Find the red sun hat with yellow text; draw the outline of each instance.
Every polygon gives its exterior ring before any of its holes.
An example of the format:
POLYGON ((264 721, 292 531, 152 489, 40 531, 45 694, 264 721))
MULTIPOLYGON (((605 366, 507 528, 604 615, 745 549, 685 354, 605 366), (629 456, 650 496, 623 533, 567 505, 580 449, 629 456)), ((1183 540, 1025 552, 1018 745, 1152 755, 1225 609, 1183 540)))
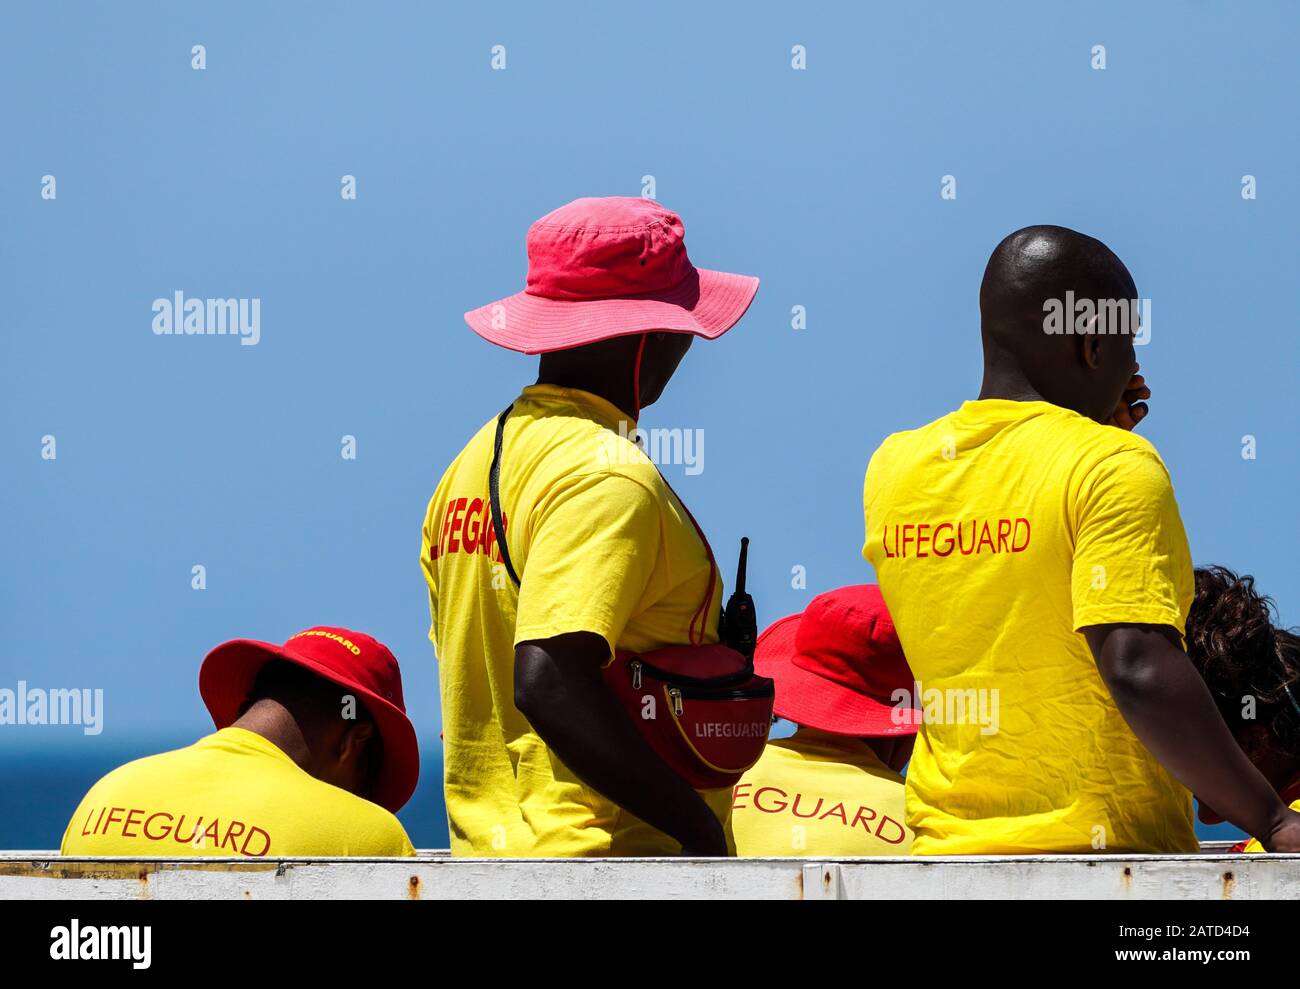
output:
POLYGON ((339 627, 317 626, 293 635, 282 645, 247 639, 232 640, 216 647, 207 654, 200 669, 199 690, 218 730, 235 723, 253 688, 258 672, 275 658, 296 664, 356 694, 374 719, 383 745, 383 759, 375 786, 374 801, 394 813, 408 801, 418 783, 419 755, 416 731, 405 712, 401 676, 397 660, 386 646, 367 634, 339 627))

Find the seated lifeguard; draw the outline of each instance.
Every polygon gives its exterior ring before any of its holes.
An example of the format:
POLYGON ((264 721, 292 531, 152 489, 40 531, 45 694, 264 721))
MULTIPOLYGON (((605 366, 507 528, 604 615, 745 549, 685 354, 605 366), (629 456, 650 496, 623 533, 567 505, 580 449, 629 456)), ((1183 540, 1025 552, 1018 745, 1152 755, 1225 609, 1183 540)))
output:
POLYGON ((904 779, 898 774, 911 756, 920 713, 912 708, 913 679, 881 594, 875 584, 839 588, 815 597, 804 612, 778 620, 759 637, 755 652, 755 671, 776 681, 775 714, 799 725, 793 737, 769 741, 760 760, 733 789, 732 827, 739 856, 889 856, 910 854, 912 835, 904 823, 904 779))
POLYGON ((419 766, 417 738, 404 709, 400 669, 390 650, 370 636, 346 629, 318 626, 291 637, 283 646, 251 640, 233 640, 210 651, 200 670, 199 690, 218 730, 185 748, 136 760, 109 773, 89 790, 66 829, 60 852, 68 856, 229 857, 412 856, 415 850, 395 814, 415 790, 419 766))

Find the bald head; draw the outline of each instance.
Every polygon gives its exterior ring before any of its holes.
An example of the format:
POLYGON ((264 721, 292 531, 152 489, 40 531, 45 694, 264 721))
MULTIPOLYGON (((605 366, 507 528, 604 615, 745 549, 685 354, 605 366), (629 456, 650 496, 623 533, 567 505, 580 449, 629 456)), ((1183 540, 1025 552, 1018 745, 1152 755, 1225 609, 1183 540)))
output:
POLYGON ((980 290, 980 305, 983 331, 1002 335, 1026 333, 1032 338, 1043 336, 1044 303, 1053 299, 1064 299, 1069 291, 1078 299, 1133 299, 1137 295, 1133 278, 1121 260, 1102 241, 1067 228, 1049 225, 1037 225, 1016 230, 997 245, 988 261, 980 290))
POLYGON ((1103 422, 1109 417, 1135 367, 1132 333, 1074 333, 1075 315, 1068 300, 1088 300, 1101 311, 1106 302, 1137 299, 1136 283, 1122 261, 1101 241, 1068 228, 1038 224, 1015 231, 997 244, 987 264, 980 290, 981 329, 985 360, 985 391, 1021 388, 1103 422), (1049 330, 1048 314, 1062 312, 1062 331, 1049 330))

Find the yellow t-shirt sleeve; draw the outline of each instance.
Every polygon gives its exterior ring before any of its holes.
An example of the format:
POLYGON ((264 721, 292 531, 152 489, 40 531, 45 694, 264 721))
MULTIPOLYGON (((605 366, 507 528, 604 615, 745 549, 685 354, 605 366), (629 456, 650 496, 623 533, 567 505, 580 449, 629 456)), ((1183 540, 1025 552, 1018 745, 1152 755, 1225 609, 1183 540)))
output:
POLYGON ((583 631, 603 636, 612 653, 629 619, 635 614, 651 578, 661 541, 661 519, 656 494, 635 479, 619 474, 598 472, 569 479, 562 489, 548 497, 534 519, 519 592, 514 644, 583 631))
POLYGON ((348 795, 346 801, 339 805, 338 812, 331 823, 336 844, 347 849, 345 855, 364 857, 414 857, 416 852, 403 825, 395 815, 385 809, 362 798, 348 795))
POLYGON ((348 829, 359 838, 364 835, 356 851, 349 851, 349 855, 383 857, 414 857, 416 852, 403 825, 396 815, 381 807, 359 798, 360 803, 353 803, 356 810, 350 826, 344 825, 345 833, 348 829))
POLYGON ((394 813, 368 800, 351 794, 338 794, 346 802, 340 804, 336 821, 345 844, 350 846, 349 855, 383 857, 413 857, 416 853, 403 824, 394 813))
POLYGON ((381 854, 397 857, 414 857, 416 853, 407 833, 402 825, 394 818, 394 832, 390 840, 391 850, 381 854))
POLYGON ((1114 623, 1165 625, 1182 632, 1192 593, 1193 574, 1189 548, 1170 479, 1164 465, 1152 451, 1128 450, 1104 458, 1086 475, 1074 502, 1075 542, 1071 582, 1074 630, 1091 626, 1114 623))

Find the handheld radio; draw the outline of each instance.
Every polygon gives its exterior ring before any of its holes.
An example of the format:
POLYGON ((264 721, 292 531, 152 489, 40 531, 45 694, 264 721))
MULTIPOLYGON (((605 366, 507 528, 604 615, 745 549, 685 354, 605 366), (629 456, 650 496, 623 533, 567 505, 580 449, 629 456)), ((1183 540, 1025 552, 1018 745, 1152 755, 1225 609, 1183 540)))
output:
POLYGON ((746 591, 746 580, 748 537, 742 537, 735 588, 724 609, 721 622, 722 641, 752 661, 757 637, 757 620, 753 599, 746 591))

